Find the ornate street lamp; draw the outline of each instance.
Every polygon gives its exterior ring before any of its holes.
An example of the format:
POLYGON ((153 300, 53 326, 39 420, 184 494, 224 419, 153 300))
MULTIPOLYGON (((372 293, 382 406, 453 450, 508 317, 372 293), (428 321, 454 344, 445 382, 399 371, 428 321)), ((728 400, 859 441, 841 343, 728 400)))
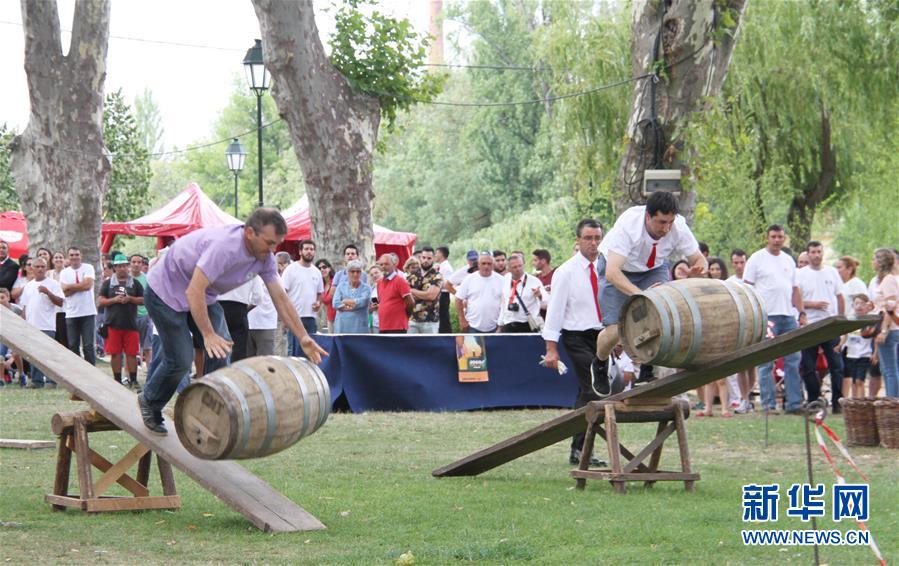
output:
POLYGON ((250 87, 257 98, 257 136, 258 158, 258 206, 263 206, 263 168, 262 145, 262 122, 261 99, 265 91, 269 89, 270 76, 264 64, 261 39, 256 39, 254 45, 247 52, 243 62, 250 87))
POLYGON ((244 147, 240 142, 238 138, 234 138, 227 148, 225 152, 229 170, 234 174, 234 217, 239 218, 238 214, 238 178, 239 172, 243 169, 247 153, 244 147))

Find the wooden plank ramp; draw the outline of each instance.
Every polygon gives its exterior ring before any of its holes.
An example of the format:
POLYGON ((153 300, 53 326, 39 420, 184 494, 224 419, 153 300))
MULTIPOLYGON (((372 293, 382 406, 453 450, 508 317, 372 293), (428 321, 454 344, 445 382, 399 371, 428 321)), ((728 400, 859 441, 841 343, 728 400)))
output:
POLYGON ((0 439, 0 448, 9 448, 22 449, 30 451, 34 449, 55 448, 57 444, 53 441, 35 440, 13 439, 0 439))
MULTIPOLYGON (((637 388, 608 397, 606 401, 622 401, 633 403, 672 397, 740 371, 823 342, 876 322, 878 317, 867 316, 859 319, 849 319, 845 317, 831 317, 774 338, 763 341, 735 352, 731 355, 710 363, 704 368, 681 371, 637 388)), ((566 414, 442 467, 433 470, 432 475, 438 477, 478 475, 522 456, 564 440, 585 428, 585 407, 566 414)))
POLYGON ((181 445, 171 421, 167 422, 168 435, 162 436, 149 433, 140 417, 135 394, 126 388, 115 385, 111 377, 82 359, 27 323, 8 309, 0 308, 0 341, 19 353, 48 376, 75 395, 89 403, 91 407, 176 467, 224 502, 243 515, 259 529, 272 532, 289 532, 325 529, 319 520, 238 464, 232 461, 201 460, 192 455, 181 445))

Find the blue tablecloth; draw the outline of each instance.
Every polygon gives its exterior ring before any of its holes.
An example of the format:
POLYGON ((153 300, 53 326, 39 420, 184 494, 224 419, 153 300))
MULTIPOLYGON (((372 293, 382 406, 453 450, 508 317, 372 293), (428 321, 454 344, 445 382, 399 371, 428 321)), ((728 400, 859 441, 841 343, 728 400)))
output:
POLYGON ((569 368, 569 372, 562 376, 537 364, 546 347, 539 335, 486 335, 486 341, 489 375, 489 382, 459 383, 454 335, 315 335, 316 341, 330 353, 321 366, 328 379, 334 401, 343 393, 354 412, 376 411, 451 411, 532 406, 571 408, 576 397, 577 383, 570 361, 560 344, 562 359, 569 368))

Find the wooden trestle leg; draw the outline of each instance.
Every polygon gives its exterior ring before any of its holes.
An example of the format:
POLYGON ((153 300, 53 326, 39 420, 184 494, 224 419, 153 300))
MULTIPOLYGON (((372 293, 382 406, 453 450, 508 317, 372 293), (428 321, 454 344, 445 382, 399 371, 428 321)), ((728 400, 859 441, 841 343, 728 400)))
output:
POLYGON ((683 481, 687 491, 694 491, 694 482, 700 479, 699 474, 692 473, 684 423, 690 407, 686 402, 667 399, 642 400, 639 404, 610 401, 595 401, 588 404, 585 414, 587 422, 586 437, 579 467, 570 473, 575 478, 577 489, 584 489, 587 479, 601 479, 610 481, 617 493, 626 494, 626 481, 643 481, 645 487, 651 487, 656 481, 683 481), (619 441, 619 424, 657 422, 656 435, 636 456, 619 441), (659 470, 664 442, 675 432, 679 448, 681 471, 669 471, 659 470), (592 452, 597 434, 605 438, 608 448, 610 469, 589 470, 589 457, 592 452), (649 465, 642 463, 649 457, 649 465), (622 461, 622 456, 627 459, 626 465, 622 461))

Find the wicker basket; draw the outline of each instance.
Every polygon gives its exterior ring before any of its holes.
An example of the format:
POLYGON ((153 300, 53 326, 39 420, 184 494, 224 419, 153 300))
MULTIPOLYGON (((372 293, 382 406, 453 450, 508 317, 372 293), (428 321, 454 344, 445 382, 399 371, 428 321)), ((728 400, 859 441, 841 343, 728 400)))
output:
POLYGON ((899 449, 899 398, 886 398, 875 401, 874 405, 881 446, 888 448, 899 449))
POLYGON ((875 399, 869 398, 853 399, 841 398, 839 402, 842 408, 846 428, 847 444, 857 446, 877 446, 879 442, 878 429, 875 417, 875 411, 874 407, 875 399))

